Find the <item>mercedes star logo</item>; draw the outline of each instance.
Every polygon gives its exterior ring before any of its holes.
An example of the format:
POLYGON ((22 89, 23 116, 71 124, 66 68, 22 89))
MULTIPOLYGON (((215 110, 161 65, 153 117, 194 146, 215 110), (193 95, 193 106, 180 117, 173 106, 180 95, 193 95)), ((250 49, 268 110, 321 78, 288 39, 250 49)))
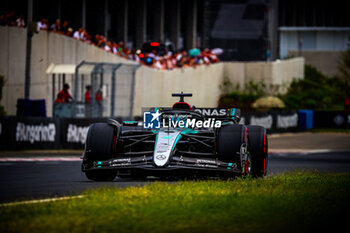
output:
POLYGON ((163 160, 167 157, 165 155, 161 154, 162 155, 158 155, 155 157, 159 160, 163 160))

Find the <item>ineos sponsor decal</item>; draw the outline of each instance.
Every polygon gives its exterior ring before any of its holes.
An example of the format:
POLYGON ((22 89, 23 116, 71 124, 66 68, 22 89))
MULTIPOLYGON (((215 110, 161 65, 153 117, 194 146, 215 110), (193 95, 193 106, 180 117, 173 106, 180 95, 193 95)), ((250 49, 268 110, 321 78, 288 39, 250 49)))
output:
POLYGON ((69 124, 68 126, 67 135, 67 142, 72 142, 84 144, 86 140, 87 134, 89 127, 90 126, 87 126, 81 127, 73 124, 69 124))
POLYGON ((195 166, 205 168, 218 168, 218 166, 217 165, 205 164, 196 163, 195 166))
POLYGON ((284 128, 282 129, 293 127, 297 127, 298 125, 298 115, 296 112, 295 114, 287 116, 283 116, 277 115, 277 128, 284 128))
POLYGON ((119 167, 128 166, 132 164, 130 163, 119 163, 115 164, 111 164, 110 166, 115 167, 119 167))
POLYGON ((28 141, 32 144, 35 142, 54 142, 55 140, 56 131, 56 127, 54 123, 50 123, 47 125, 39 124, 41 125, 27 125, 23 123, 19 122, 18 121, 16 128, 16 141, 19 142, 23 141, 24 142, 28 141))

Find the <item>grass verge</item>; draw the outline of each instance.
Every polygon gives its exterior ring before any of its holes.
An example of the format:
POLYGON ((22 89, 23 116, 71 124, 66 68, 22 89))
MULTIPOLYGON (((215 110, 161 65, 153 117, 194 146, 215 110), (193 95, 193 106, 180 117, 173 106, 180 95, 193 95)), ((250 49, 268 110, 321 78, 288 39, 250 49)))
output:
POLYGON ((318 231, 323 232, 328 228, 332 232, 346 225, 349 214, 350 174, 331 174, 303 172, 295 172, 259 179, 241 178, 229 180, 182 181, 171 184, 164 182, 157 182, 141 187, 115 188, 103 188, 86 191, 83 198, 52 202, 0 207, 0 232, 147 232, 314 232, 318 231))

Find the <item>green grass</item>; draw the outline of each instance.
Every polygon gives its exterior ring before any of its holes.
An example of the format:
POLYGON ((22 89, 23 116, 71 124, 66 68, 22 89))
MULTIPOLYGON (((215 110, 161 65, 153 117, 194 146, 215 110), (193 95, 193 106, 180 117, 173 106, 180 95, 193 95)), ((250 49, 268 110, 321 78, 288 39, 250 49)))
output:
POLYGON ((0 207, 0 232, 146 232, 312 232, 329 229, 331 233, 346 225, 349 218, 350 174, 331 174, 303 172, 294 172, 281 175, 268 177, 264 179, 241 178, 229 180, 182 181, 170 184, 166 182, 155 182, 143 187, 113 188, 103 188, 86 191, 84 198, 46 203, 0 207))

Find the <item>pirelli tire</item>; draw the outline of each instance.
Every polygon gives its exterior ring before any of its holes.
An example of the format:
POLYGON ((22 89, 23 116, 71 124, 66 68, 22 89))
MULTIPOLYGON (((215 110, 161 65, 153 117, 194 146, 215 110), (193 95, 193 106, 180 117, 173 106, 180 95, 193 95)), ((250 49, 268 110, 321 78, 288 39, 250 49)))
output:
POLYGON ((224 126, 219 129, 218 135, 217 148, 219 160, 232 163, 236 163, 237 167, 242 170, 242 173, 250 175, 249 174, 250 170, 248 167, 251 164, 241 164, 242 160, 240 153, 243 147, 247 148, 248 141, 247 140, 247 127, 243 125, 235 124, 230 124, 224 126), (248 169, 249 172, 247 173, 248 169))
MULTIPOLYGON (((85 146, 85 150, 84 163, 93 163, 99 161, 104 161, 112 158, 115 153, 117 144, 116 139, 118 129, 114 126, 106 123, 93 123, 89 128, 88 132, 85 146)), ((116 172, 112 170, 97 170, 85 171, 85 174, 88 179, 96 181, 109 181, 113 180, 116 176, 116 172)))
POLYGON ((252 172, 251 172, 253 177, 261 177, 266 176, 267 172, 268 156, 268 142, 267 137, 266 130, 264 127, 258 126, 247 126, 248 130, 249 143, 248 150, 250 154, 251 158, 251 165, 252 172))

